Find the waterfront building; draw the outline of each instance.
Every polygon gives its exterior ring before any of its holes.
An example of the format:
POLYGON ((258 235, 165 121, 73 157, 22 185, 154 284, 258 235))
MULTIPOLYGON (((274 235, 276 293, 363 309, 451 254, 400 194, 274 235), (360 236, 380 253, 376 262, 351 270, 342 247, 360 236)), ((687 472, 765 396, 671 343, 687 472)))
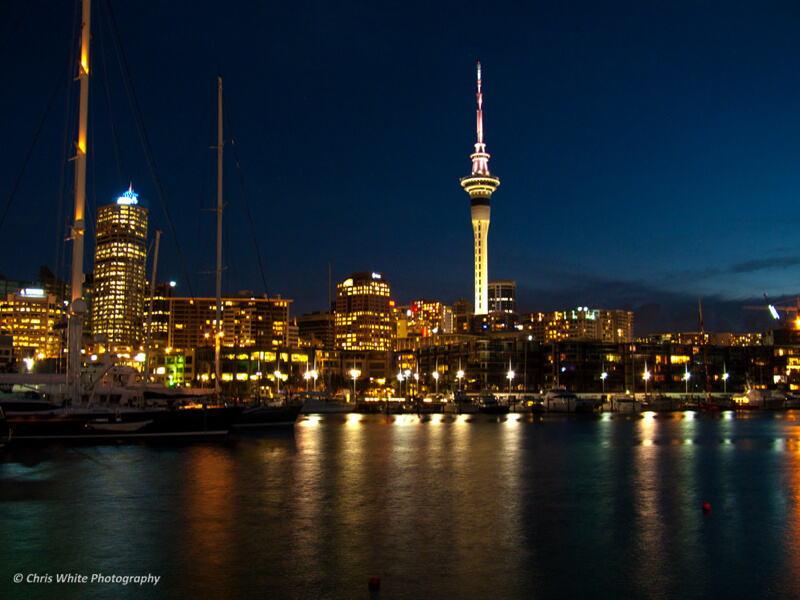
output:
POLYGON ((488 283, 488 302, 489 312, 503 312, 512 314, 516 314, 516 280, 490 280, 488 283))
POLYGON ((147 323, 148 317, 150 322, 150 339, 151 349, 169 347, 170 317, 171 308, 170 301, 174 296, 176 284, 174 281, 167 283, 159 283, 154 286, 153 291, 152 305, 149 297, 145 299, 144 315, 145 313, 144 334, 146 338, 147 330, 147 323))
POLYGON ((469 176, 461 178, 461 186, 470 195, 471 215, 474 238, 474 294, 475 300, 474 313, 479 315, 489 313, 488 300, 488 232, 490 221, 490 203, 492 195, 501 182, 498 178, 490 174, 488 163, 490 156, 486 151, 486 145, 483 140, 482 95, 481 88, 481 66, 478 62, 477 69, 477 140, 474 146, 475 150, 470 156, 472 163, 472 170, 469 176))
POLYGON ((2 330, 13 339, 13 355, 16 360, 29 359, 59 358, 66 346, 64 337, 66 318, 66 309, 62 299, 46 292, 45 289, 28 287, 6 294, 5 301, 0 309, 0 316, 2 320, 2 330))
POLYGON ((425 337, 439 333, 447 334, 453 332, 453 313, 452 308, 440 302, 435 302, 422 299, 413 301, 407 306, 399 307, 395 312, 395 317, 397 330, 396 338, 413 336, 418 337, 425 337))
POLYGON ((93 337, 101 336, 108 348, 126 347, 138 348, 143 342, 143 316, 146 282, 145 273, 147 249, 148 210, 138 202, 138 195, 133 192, 132 187, 113 203, 98 208, 93 280, 94 284, 91 312, 93 337))
POLYGON ((0 371, 8 372, 12 369, 14 364, 13 351, 13 336, 5 334, 0 334, 0 371))
POLYGON ((474 313, 472 303, 463 298, 459 298, 452 306, 454 322, 454 332, 463 333, 469 332, 470 326, 470 318, 474 313))
POLYGON ((332 313, 328 311, 315 311, 311 313, 298 316, 293 319, 298 327, 300 339, 313 346, 320 346, 324 348, 333 348, 333 338, 334 322, 332 313))
POLYGON ((519 329, 518 324, 518 318, 516 314, 502 311, 496 311, 487 314, 470 316, 469 323, 469 332, 478 335, 487 333, 498 332, 506 332, 519 329))
MULTIPOLYGON (((281 364, 281 349, 290 346, 288 319, 291 300, 279 298, 257 298, 247 294, 222 297, 221 382, 224 393, 244 397, 264 386, 268 387, 275 382, 274 372, 281 364)), ((167 318, 166 338, 161 332, 162 324, 158 325, 159 335, 154 336, 149 361, 149 373, 152 380, 179 386, 213 387, 215 350, 213 334, 216 322, 216 299, 172 297, 172 286, 157 286, 154 317, 165 314, 167 318)), ((285 350, 289 359, 293 356, 294 351, 285 350)))
MULTIPOLYGON (((290 395, 306 389, 306 383, 303 376, 314 360, 314 350, 307 348, 292 348, 285 346, 274 346, 267 348, 223 347, 220 356, 220 386, 226 396, 242 399, 257 397, 275 397, 279 395, 290 395)), ((213 345, 197 348, 194 364, 194 375, 195 385, 201 387, 212 387, 215 376, 215 349, 213 345)))
POLYGON ((592 309, 585 307, 579 307, 572 310, 535 313, 524 315, 522 319, 523 330, 529 333, 535 339, 541 342, 571 340, 595 340, 611 343, 633 342, 633 329, 634 317, 632 311, 592 309))
MULTIPOLYGON (((292 301, 278 297, 272 298, 260 298, 247 295, 223 296, 222 301, 221 346, 226 347, 274 347, 288 345, 289 306, 292 301)), ((168 347, 175 349, 189 349, 214 345, 213 333, 216 325, 216 298, 168 298, 169 310, 168 347)))
POLYGON ((351 350, 377 350, 386 351, 391 349, 392 335, 390 297, 390 287, 382 273, 368 272, 353 273, 350 277, 337 285, 337 295, 335 303, 334 332, 334 344, 336 349, 351 350))

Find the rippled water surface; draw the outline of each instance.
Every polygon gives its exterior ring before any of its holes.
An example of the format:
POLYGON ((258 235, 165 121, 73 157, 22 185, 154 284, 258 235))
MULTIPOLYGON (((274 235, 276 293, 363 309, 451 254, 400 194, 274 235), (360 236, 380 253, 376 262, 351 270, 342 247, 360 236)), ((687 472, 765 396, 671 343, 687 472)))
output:
POLYGON ((7 447, 0 455, 0 598, 18 598, 591 598, 800 598, 800 416, 791 412, 737 415, 649 414, 633 417, 606 414, 598 417, 366 416, 306 417, 293 432, 248 434, 222 442, 172 445, 49 446, 42 448, 7 447), (56 574, 160 576, 158 584, 56 583, 56 574), (368 589, 369 576, 380 577, 380 590, 368 589))

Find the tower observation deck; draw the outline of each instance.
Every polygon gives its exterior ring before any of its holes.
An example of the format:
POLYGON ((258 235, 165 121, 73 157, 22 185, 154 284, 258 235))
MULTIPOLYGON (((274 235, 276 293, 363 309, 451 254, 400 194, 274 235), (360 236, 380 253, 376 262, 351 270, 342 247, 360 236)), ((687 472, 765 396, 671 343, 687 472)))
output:
POLYGON ((471 208, 471 217, 474 235, 474 255, 475 315, 488 313, 488 231, 490 220, 490 206, 491 196, 500 184, 499 178, 491 175, 488 166, 488 160, 490 156, 487 152, 483 138, 481 75, 481 66, 479 61, 477 67, 477 140, 474 153, 470 155, 472 162, 472 174, 460 179, 461 185, 470 196, 471 208))

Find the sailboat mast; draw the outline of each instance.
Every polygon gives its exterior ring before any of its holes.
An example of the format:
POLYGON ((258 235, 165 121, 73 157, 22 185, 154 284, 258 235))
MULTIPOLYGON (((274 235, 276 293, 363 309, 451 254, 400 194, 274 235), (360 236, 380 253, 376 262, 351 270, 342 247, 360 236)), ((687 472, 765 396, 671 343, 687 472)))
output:
POLYGON ((220 352, 222 329, 221 279, 222 261, 222 213, 223 209, 222 198, 223 156, 223 112, 222 79, 218 76, 218 129, 217 162, 217 209, 216 272, 216 320, 215 343, 215 391, 218 395, 220 391, 220 352))
POLYGON ((75 167, 74 221, 72 227, 71 237, 73 244, 73 251, 71 271, 71 297, 69 321, 68 360, 68 381, 73 402, 77 401, 80 395, 81 342, 83 321, 86 310, 86 304, 82 297, 84 240, 85 228, 85 191, 89 81, 89 66, 91 4, 90 0, 83 0, 82 7, 81 47, 79 69, 80 92, 78 140, 76 144, 75 167))
POLYGON ((147 318, 146 330, 145 357, 142 378, 142 389, 144 390, 149 379, 149 367, 150 349, 152 329, 152 318, 154 310, 154 299, 160 238, 162 232, 156 229, 152 273, 150 291, 150 306, 147 318))

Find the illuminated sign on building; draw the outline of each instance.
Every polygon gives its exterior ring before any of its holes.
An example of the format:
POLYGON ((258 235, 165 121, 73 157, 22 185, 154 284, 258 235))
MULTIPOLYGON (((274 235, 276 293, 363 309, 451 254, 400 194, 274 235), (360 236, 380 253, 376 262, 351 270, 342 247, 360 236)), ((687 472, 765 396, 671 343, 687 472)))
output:
POLYGON ((138 205, 138 194, 134 193, 131 186, 128 190, 123 193, 117 200, 117 204, 124 205, 138 205))
POLYGON ((28 297, 45 297, 44 290, 39 288, 26 288, 21 290, 20 291, 20 295, 28 297))

